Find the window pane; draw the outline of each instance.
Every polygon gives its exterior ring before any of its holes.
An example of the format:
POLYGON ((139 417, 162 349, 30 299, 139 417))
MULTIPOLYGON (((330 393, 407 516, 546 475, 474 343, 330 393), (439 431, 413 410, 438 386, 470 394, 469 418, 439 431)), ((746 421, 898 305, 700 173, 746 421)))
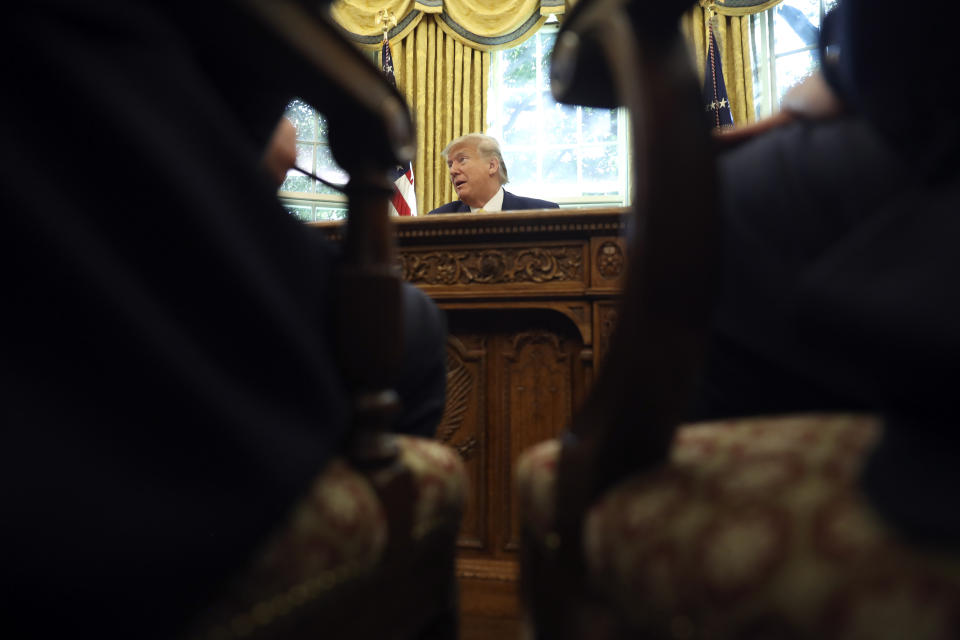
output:
MULTIPOLYGON (((345 184, 348 180, 348 176, 336 163, 333 158, 331 151, 327 145, 318 145, 316 151, 316 174, 322 178, 336 184, 345 184)), ((341 192, 322 183, 317 182, 315 187, 316 193, 329 194, 337 194, 341 192)))
POLYGON ((501 58, 503 87, 522 87, 535 86, 536 76, 536 42, 534 38, 530 38, 517 47, 503 51, 501 58))
POLYGON ((556 38, 556 31, 551 31, 545 34, 542 30, 538 36, 541 40, 541 46, 542 56, 540 61, 541 71, 541 84, 549 90, 551 54, 555 44, 556 38))
POLYGON ((750 28, 752 36, 751 45, 751 53, 753 61, 753 91, 755 114, 757 120, 773 112, 773 106, 770 97, 769 78, 767 68, 769 63, 768 58, 768 52, 765 46, 767 31, 767 12, 750 15, 750 28))
POLYGON ((322 114, 318 114, 318 135, 317 137, 318 141, 326 143, 328 140, 329 131, 329 127, 328 123, 326 119, 322 114))
POLYGON ((548 131, 547 137, 556 140, 575 140, 578 132, 578 107, 556 103, 551 101, 553 106, 547 110, 546 120, 543 124, 547 127, 548 131))
POLYGON ((281 191, 292 192, 310 192, 312 179, 297 172, 293 171, 289 171, 286 178, 280 188, 281 191))
POLYGON ((615 142, 617 137, 617 111, 585 107, 582 109, 584 142, 615 142))
MULTIPOLYGON (((312 189, 312 179, 294 170, 290 170, 280 188, 281 191, 298 192, 310 192, 312 189)), ((313 171, 314 149, 313 144, 297 143, 297 155, 296 166, 311 172, 313 171)))
POLYGON ((318 134, 317 121, 314 110, 302 100, 294 99, 288 106, 285 115, 294 125, 297 131, 297 139, 311 142, 318 140, 318 134))
POLYGON ((601 186, 592 185, 592 190, 610 190, 611 184, 615 185, 618 175, 618 165, 617 149, 615 145, 587 147, 580 150, 583 161, 583 178, 585 182, 607 183, 601 186))
POLYGON ((776 7, 774 23, 775 41, 775 50, 777 54, 810 46, 816 46, 818 42, 820 21, 820 5, 819 0, 789 0, 776 7))
POLYGON ((319 206, 315 208, 316 214, 316 220, 336 220, 345 219, 347 211, 345 208, 319 207, 319 206))
POLYGON ((776 58, 776 69, 778 94, 778 102, 782 99, 786 91, 811 74, 818 66, 817 60, 812 51, 800 52, 776 58))
POLYGON ((503 130, 501 143, 505 145, 528 145, 537 143, 537 133, 540 120, 537 116, 537 93, 531 90, 519 91, 514 90, 508 93, 503 108, 503 130))
POLYGON ((554 183, 576 183, 577 179, 577 154, 575 149, 564 149, 562 150, 553 150, 544 154, 543 163, 543 174, 545 182, 554 183))
POLYGON ((315 147, 313 144, 303 143, 297 143, 297 153, 296 166, 304 170, 312 173, 314 170, 314 151, 315 147))
POLYGON ((285 204, 284 207, 288 213, 302 221, 307 222, 313 221, 312 206, 300 206, 285 204))
POLYGON ((504 151, 504 158, 507 168, 510 181, 513 185, 528 184, 537 182, 537 165, 535 152, 527 151, 504 151))

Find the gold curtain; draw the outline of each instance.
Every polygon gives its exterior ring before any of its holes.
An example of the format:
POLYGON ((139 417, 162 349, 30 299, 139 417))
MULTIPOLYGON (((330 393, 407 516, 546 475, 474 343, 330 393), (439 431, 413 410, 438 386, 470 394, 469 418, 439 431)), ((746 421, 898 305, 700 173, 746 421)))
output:
POLYGON ((440 28, 434 15, 426 15, 406 37, 391 44, 398 86, 414 114, 417 125, 417 156, 414 165, 414 173, 418 210, 422 214, 455 198, 447 172, 445 159, 440 152, 450 140, 466 133, 483 132, 486 126, 487 90, 491 54, 464 45, 440 28))
MULTIPOLYGON (((720 53, 724 79, 735 125, 742 125, 755 121, 753 89, 753 64, 751 50, 750 15, 717 15, 714 31, 720 53)), ((703 79, 706 69, 706 56, 709 13, 698 5, 686 12, 681 20, 681 28, 691 48, 691 54, 697 66, 697 77, 703 79)))
MULTIPOLYGON (((485 131, 490 51, 517 45, 537 31, 547 15, 568 12, 577 0, 338 0, 331 8, 333 18, 361 48, 379 49, 383 30, 376 17, 382 9, 391 12, 398 22, 388 31, 398 85, 413 112, 417 126, 418 149, 414 169, 418 209, 422 214, 455 198, 440 151, 452 139, 466 133, 485 131)), ((719 5, 716 34, 735 125, 754 121, 753 90, 749 14, 772 7, 781 0, 728 0, 727 6, 719 5)), ((682 17, 682 28, 691 48, 701 79, 705 70, 706 18, 704 10, 696 5, 682 17)))
POLYGON ((388 32, 398 86, 412 111, 417 125, 417 156, 413 166, 418 211, 424 213, 455 198, 441 151, 450 140, 466 133, 486 131, 487 93, 491 50, 515 46, 536 32, 549 14, 564 13, 564 0, 339 0, 330 8, 333 18, 361 48, 379 49, 382 38, 382 27, 377 21, 378 12, 388 10, 398 21, 388 32))

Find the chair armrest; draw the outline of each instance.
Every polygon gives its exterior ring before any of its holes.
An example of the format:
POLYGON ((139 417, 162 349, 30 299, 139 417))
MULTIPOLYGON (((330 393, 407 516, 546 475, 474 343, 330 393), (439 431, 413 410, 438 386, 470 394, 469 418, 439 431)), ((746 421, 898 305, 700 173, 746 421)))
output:
POLYGON ((455 602, 454 546, 467 495, 467 476, 457 451, 428 439, 396 435, 397 453, 396 464, 363 474, 343 458, 334 459, 316 479, 285 520, 254 555, 250 563, 232 581, 214 606, 204 613, 189 636, 195 638, 406 637, 455 602), (396 491, 396 475, 404 476, 403 491, 396 491), (370 607, 378 608, 377 616, 370 616, 370 607))

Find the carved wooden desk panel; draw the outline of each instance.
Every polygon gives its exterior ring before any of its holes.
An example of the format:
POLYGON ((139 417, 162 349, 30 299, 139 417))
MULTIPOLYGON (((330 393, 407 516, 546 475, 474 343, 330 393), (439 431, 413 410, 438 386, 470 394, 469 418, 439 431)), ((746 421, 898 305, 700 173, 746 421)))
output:
MULTIPOLYGON (((615 302, 625 265, 625 208, 529 211, 492 214, 455 214, 395 219, 399 264, 405 279, 423 289, 446 311, 449 325, 447 405, 437 436, 460 451, 471 475, 473 495, 461 531, 458 567, 462 577, 504 583, 515 582, 518 571, 516 553, 519 537, 516 502, 512 497, 512 464, 523 449, 558 434, 566 425, 575 407, 583 398, 597 364, 603 356, 615 318, 615 302)), ((340 234, 339 223, 317 223, 334 239, 340 234)))

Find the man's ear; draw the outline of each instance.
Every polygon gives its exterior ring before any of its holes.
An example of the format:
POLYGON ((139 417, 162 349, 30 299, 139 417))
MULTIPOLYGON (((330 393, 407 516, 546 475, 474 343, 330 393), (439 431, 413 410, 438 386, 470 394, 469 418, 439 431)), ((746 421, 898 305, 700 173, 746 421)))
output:
POLYGON ((490 158, 489 171, 489 175, 492 176, 497 175, 499 171, 499 160, 495 156, 491 156, 490 158))

